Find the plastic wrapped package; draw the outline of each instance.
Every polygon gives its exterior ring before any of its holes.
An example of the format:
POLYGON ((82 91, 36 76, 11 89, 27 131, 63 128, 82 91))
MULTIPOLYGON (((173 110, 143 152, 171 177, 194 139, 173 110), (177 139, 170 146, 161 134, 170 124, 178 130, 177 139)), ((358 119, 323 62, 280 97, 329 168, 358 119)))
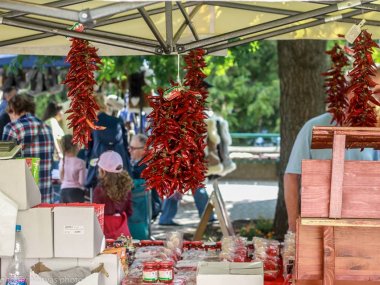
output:
POLYGON ((227 237, 223 238, 222 243, 222 250, 219 256, 221 260, 223 260, 233 262, 245 262, 247 259, 247 255, 246 238, 231 236, 232 237, 227 237))
POLYGON ((294 265, 296 250, 295 233, 293 232, 288 232, 285 236, 284 242, 284 246, 282 251, 283 263, 283 269, 284 278, 285 278, 290 274, 292 274, 294 265))
POLYGON ((180 257, 182 252, 183 242, 183 234, 179 232, 175 231, 173 232, 167 232, 166 235, 165 247, 169 250, 170 250, 172 254, 172 258, 176 261, 179 260, 180 257))
POLYGON ((142 260, 158 259, 165 260, 171 259, 171 251, 162 246, 151 246, 147 247, 143 247, 137 248, 136 252, 135 253, 135 259, 142 260))
POLYGON ((181 271, 178 271, 175 277, 174 282, 178 282, 178 284, 192 285, 196 285, 196 277, 197 271, 185 271, 179 270, 181 271))
POLYGON ((262 261, 264 269, 264 281, 272 281, 276 280, 281 270, 280 265, 281 267, 280 251, 279 247, 280 243, 278 241, 255 237, 254 236, 253 241, 255 251, 254 252, 253 261, 262 261))

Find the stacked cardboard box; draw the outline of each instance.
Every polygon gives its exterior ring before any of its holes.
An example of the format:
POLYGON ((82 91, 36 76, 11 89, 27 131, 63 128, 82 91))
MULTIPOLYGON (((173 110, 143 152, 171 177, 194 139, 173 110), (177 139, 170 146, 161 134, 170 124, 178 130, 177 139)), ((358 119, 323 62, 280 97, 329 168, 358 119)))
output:
POLYGON ((12 259, 14 248, 15 225, 20 223, 25 241, 26 266, 30 269, 30 285, 48 284, 37 276, 38 272, 49 270, 63 270, 78 266, 84 266, 93 269, 93 274, 76 284, 80 285, 91 284, 114 285, 120 283, 123 277, 123 273, 118 255, 102 254, 105 244, 105 239, 93 205, 77 207, 71 206, 63 206, 37 207, 41 202, 41 196, 37 185, 25 161, 26 160, 0 160, 0 226, 5 225, 0 232, 1 279, 6 277, 6 270, 12 259), (103 270, 98 266, 103 264, 103 270), (108 273, 103 275, 100 271, 108 273))

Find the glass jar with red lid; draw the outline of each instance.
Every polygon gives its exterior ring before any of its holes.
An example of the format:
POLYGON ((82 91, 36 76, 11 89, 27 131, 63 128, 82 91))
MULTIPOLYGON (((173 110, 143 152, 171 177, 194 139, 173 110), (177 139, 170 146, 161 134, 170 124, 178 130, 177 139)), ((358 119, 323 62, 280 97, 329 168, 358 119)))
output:
POLYGON ((172 283, 174 278, 174 263, 171 261, 161 261, 159 265, 158 274, 159 281, 162 283, 172 283))
POLYGON ((158 264, 155 262, 149 261, 143 263, 143 282, 146 283, 156 283, 158 280, 158 264))

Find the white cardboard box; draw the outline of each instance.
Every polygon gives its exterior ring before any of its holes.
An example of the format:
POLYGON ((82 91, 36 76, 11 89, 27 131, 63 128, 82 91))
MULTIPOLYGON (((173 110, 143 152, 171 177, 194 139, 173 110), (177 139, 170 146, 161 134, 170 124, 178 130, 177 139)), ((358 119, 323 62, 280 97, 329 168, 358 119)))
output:
MULTIPOLYGON (((61 268, 57 268, 51 267, 52 268, 47 267, 44 263, 40 262, 37 262, 39 263, 33 265, 30 270, 30 281, 29 285, 52 285, 48 281, 39 276, 38 273, 46 271, 55 270, 62 270, 61 268)), ((101 275, 104 273, 100 272, 103 270, 103 266, 99 266, 99 267, 93 270, 92 269, 92 274, 87 277, 79 282, 75 283, 77 285, 104 285, 104 284, 101 280, 101 275)), ((70 267, 71 266, 67 266, 63 269, 69 269, 70 267)))
POLYGON ((19 210, 26 210, 32 207, 41 203, 41 195, 38 187, 33 177, 31 172, 26 164, 25 159, 13 159, 11 160, 0 160, 0 191, 1 191, 18 204, 19 210))
POLYGON ((54 217, 54 253, 55 257, 92 258, 104 250, 105 243, 105 239, 97 218, 95 211, 93 207, 56 207, 53 209, 54 217))
POLYGON ((24 237, 25 242, 26 254, 26 258, 51 258, 54 256, 53 249, 53 216, 51 208, 34 208, 18 212, 17 220, 17 224, 20 224, 22 227, 22 233, 24 237))
POLYGON ((220 262, 202 262, 198 264, 197 275, 197 285, 229 285, 233 284, 246 285, 264 285, 263 268, 262 262, 242 263, 220 262))
POLYGON ((15 238, 16 222, 18 205, 11 199, 6 195, 0 191, 0 256, 13 256, 14 252, 15 242, 15 238))
POLYGON ((102 263, 104 264, 104 270, 107 272, 108 276, 104 276, 103 273, 101 277, 103 279, 104 285, 112 285, 121 284, 121 282, 125 276, 119 256, 116 254, 101 254, 92 259, 84 259, 82 258, 78 260, 78 265, 86 267, 93 268, 97 266, 102 263))

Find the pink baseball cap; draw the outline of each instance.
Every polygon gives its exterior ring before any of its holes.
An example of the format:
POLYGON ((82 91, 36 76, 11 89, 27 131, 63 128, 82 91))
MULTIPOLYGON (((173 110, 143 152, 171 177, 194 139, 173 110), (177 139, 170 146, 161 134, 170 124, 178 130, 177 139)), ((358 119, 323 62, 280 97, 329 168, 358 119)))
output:
POLYGON ((105 152, 101 154, 99 159, 97 163, 98 166, 107 172, 115 173, 119 173, 123 171, 123 161, 121 155, 116 152, 111 150, 105 152))

